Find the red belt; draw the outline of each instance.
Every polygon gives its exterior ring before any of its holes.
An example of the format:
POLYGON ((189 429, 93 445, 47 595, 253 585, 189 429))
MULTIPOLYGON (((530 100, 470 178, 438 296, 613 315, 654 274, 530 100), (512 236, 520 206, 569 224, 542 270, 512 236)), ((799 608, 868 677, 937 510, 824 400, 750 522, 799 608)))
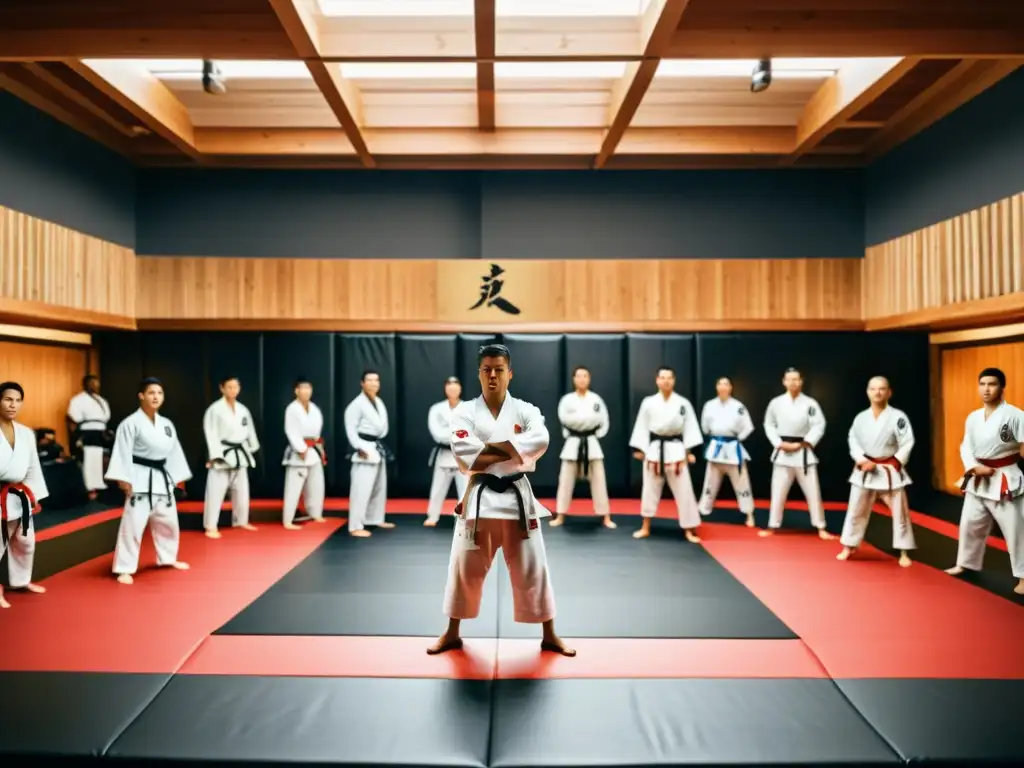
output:
POLYGON ((37 502, 31 489, 23 483, 0 483, 0 533, 5 548, 9 540, 9 534, 7 525, 8 519, 8 497, 12 494, 21 500, 22 506, 21 522, 23 535, 28 535, 31 516, 35 513, 37 502))
POLYGON ((304 438, 305 445, 309 448, 313 448, 320 456, 323 464, 327 465, 327 459, 325 449, 323 448, 324 444, 323 438, 304 438))
MULTIPOLYGON (((984 459, 976 458, 975 460, 979 465, 993 469, 997 469, 1004 468, 1016 465, 1020 455, 1015 453, 1000 457, 984 459)), ((1008 500, 1012 499, 1005 472, 1001 475, 1000 490, 999 494, 1001 499, 1008 500)), ((972 469, 965 473, 961 487, 962 492, 966 491, 969 481, 973 476, 976 488, 983 478, 975 476, 972 469)))
MULTIPOLYGON (((895 456, 883 458, 877 458, 865 455, 865 459, 877 465, 895 469, 897 473, 902 473, 903 465, 895 456)), ((893 472, 888 468, 885 473, 888 481, 888 490, 893 491, 893 472)), ((864 476, 866 480, 867 473, 865 471, 864 476)))

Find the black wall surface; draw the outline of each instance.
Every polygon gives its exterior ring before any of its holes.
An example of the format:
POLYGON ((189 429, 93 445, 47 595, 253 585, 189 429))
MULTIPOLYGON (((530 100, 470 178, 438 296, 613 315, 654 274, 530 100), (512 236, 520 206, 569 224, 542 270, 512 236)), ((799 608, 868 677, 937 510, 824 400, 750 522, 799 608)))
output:
POLYGON ((133 247, 135 242, 135 170, 127 160, 6 92, 0 91, 0 205, 127 247, 133 247))
POLYGON ((1020 69, 877 161, 866 171, 865 188, 866 245, 874 245, 920 229, 1024 191, 1024 69, 1020 69))
MULTIPOLYGON (((513 356, 511 393, 540 407, 547 418, 552 442, 534 477, 535 490, 545 498, 554 495, 562 438, 556 415, 557 401, 569 388, 572 367, 585 364, 593 373, 593 388, 607 401, 613 423, 604 444, 610 493, 614 497, 639 497, 641 465, 631 458, 627 443, 641 398, 653 393, 656 370, 662 363, 676 368, 678 391, 692 401, 697 411, 713 396, 716 377, 727 374, 735 381, 735 396, 747 405, 758 428, 747 444, 755 496, 769 498, 771 449, 760 427, 768 400, 782 392, 782 372, 792 365, 804 371, 805 391, 820 402, 829 424, 819 448, 823 497, 831 501, 846 500, 851 469, 846 436, 854 416, 866 406, 866 380, 877 373, 891 377, 895 405, 909 414, 919 440, 908 469, 920 490, 929 486, 928 346, 926 334, 878 333, 738 333, 734 334, 504 335, 513 356)), ((461 335, 197 332, 193 333, 119 332, 97 334, 104 390, 117 421, 137 408, 136 384, 144 374, 163 378, 166 390, 165 415, 175 422, 196 478, 187 486, 190 498, 202 498, 205 480, 202 417, 207 406, 218 397, 217 381, 230 373, 242 380, 241 399, 253 413, 262 447, 252 479, 254 497, 280 497, 283 485, 283 414, 298 375, 308 376, 314 384, 314 399, 324 413, 328 458, 328 494, 347 496, 350 477, 341 415, 349 401, 358 394, 361 375, 365 369, 379 370, 392 428, 386 442, 398 455, 388 474, 390 498, 425 498, 431 478, 427 463, 432 444, 426 425, 428 407, 443 399, 443 380, 454 372, 463 379, 466 399, 479 394, 475 355, 479 346, 493 337, 461 335)), ((703 462, 698 462, 693 478, 697 491, 703 475, 703 462)))
POLYGON ((405 172, 146 169, 139 172, 137 208, 137 250, 140 255, 343 258, 511 259, 518 258, 859 258, 863 256, 863 194, 861 170, 741 170, 652 172, 405 172))

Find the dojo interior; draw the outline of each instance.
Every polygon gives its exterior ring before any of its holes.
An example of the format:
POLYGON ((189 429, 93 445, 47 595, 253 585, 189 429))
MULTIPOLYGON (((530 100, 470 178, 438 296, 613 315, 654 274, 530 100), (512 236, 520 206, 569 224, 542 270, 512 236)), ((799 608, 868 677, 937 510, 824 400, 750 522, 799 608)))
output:
MULTIPOLYGON (((77 763, 323 764, 526 768, 530 766, 1021 764, 1017 703, 1024 692, 1024 610, 1001 531, 992 529, 982 572, 953 578, 961 506, 959 445, 983 367, 1006 372, 1006 401, 1024 407, 1024 6, 992 0, 935 9, 912 0, 579 0, 556 5, 519 0, 216 0, 138 3, 98 0, 84 10, 56 0, 0 3, 0 377, 25 387, 21 423, 53 434, 33 570, 46 595, 6 592, 13 608, 1 611, 0 756, 77 763), (423 651, 446 623, 441 607, 453 527, 454 490, 437 529, 423 528, 433 443, 425 422, 449 375, 459 376, 467 399, 479 393, 476 351, 492 340, 512 350, 512 393, 542 409, 552 443, 530 479, 539 499, 553 510, 562 438, 555 411, 577 365, 587 366, 612 422, 602 444, 616 530, 603 529, 581 482, 564 527, 544 527, 562 635, 580 651, 572 660, 540 652, 538 628, 513 622, 507 567, 496 558, 479 618, 465 624, 466 649, 434 658, 423 651), (873 375, 886 375, 916 434, 907 494, 918 545, 911 568, 896 567, 887 510, 876 506, 864 547, 847 563, 811 531, 804 499, 794 484, 782 534, 764 540, 744 524, 727 481, 696 545, 684 540, 667 490, 649 539, 636 542, 642 470, 627 445, 637 410, 663 364, 676 370, 676 389, 699 410, 727 375, 757 427, 746 443, 758 527, 767 524, 772 453, 761 422, 787 368, 798 368, 829 423, 817 451, 829 532, 842 529, 852 467, 846 436, 873 375), (114 426, 136 409, 139 379, 157 376, 193 474, 178 505, 185 572, 157 571, 148 535, 136 584, 120 586, 109 573, 123 499, 115 487, 89 502, 70 443, 66 409, 88 372, 99 376, 114 426), (232 530, 226 504, 219 541, 203 536, 204 414, 224 376, 238 376, 262 446, 250 475, 254 532, 232 530), (379 372, 390 422, 387 517, 398 526, 359 540, 346 535, 349 476, 342 414, 368 368, 379 372), (308 377, 325 420, 327 524, 281 528, 283 416, 297 376, 308 377), (496 267, 507 308, 473 305, 496 267)), ((706 464, 699 458, 690 473, 699 494, 706 464)))

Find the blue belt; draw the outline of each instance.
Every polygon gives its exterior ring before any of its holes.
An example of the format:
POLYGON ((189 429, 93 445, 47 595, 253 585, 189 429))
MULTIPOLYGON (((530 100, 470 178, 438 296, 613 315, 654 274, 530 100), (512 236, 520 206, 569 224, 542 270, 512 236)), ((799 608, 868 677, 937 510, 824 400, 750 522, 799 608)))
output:
POLYGON ((712 455, 708 461, 716 461, 726 443, 735 443, 738 461, 738 470, 742 472, 744 462, 741 444, 737 436, 728 436, 712 435, 711 438, 714 444, 714 450, 712 455))

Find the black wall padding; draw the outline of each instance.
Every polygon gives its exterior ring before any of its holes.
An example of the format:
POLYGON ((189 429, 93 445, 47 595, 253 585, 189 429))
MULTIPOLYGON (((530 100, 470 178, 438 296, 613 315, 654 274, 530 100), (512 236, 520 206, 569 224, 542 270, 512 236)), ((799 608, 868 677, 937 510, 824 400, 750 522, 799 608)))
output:
POLYGON ((283 492, 284 474, 282 463, 286 442, 284 434, 284 411, 295 398, 294 392, 296 379, 301 376, 309 379, 313 386, 313 401, 322 412, 324 423, 324 438, 328 457, 327 482, 331 487, 335 484, 339 473, 347 475, 347 466, 338 454, 345 454, 346 450, 335 429, 335 414, 343 389, 336 385, 334 360, 335 346, 333 333, 306 333, 268 332, 263 335, 264 383, 263 412, 262 422, 265 429, 260 435, 266 470, 265 493, 271 497, 280 497, 283 492))
MULTIPOLYGON (((400 380, 399 412, 392 417, 396 423, 395 433, 402 486, 406 494, 414 498, 426 498, 430 487, 431 473, 427 465, 435 444, 427 427, 427 416, 431 406, 445 399, 444 382, 448 377, 458 375, 456 335, 399 335, 397 339, 397 357, 400 380)), ((449 494, 454 498, 454 484, 449 494)))
MULTIPOLYGON (((572 390, 572 370, 577 366, 584 366, 591 371, 591 389, 604 400, 609 411, 610 429, 602 443, 609 494, 614 498, 630 495, 630 453, 622 448, 628 443, 632 422, 628 413, 629 403, 628 383, 623 376, 626 366, 627 337, 623 335, 567 335, 565 339, 564 372, 560 385, 560 396, 572 390)), ((580 483, 575 495, 589 497, 589 486, 580 483)), ((548 415, 553 431, 562 429, 557 422, 557 413, 548 415)))
MULTIPOLYGON (((350 468, 343 458, 349 447, 343 433, 343 409, 360 391, 360 377, 365 368, 378 369, 392 426, 388 442, 399 458, 389 469, 389 495, 393 498, 424 498, 429 488, 430 472, 426 464, 432 444, 425 422, 430 405, 443 399, 443 380, 454 371, 462 380, 466 400, 480 394, 476 355, 480 345, 497 339, 509 345, 513 358, 512 392, 542 409, 552 435, 551 446, 533 479, 536 492, 545 499, 554 496, 562 441, 557 415, 557 401, 571 389, 571 368, 580 364, 591 369, 593 389, 607 401, 612 427, 604 443, 610 495, 637 498, 641 482, 641 464, 631 458, 628 441, 641 399, 654 393, 657 367, 668 364, 677 371, 677 390, 691 401, 697 413, 714 394, 715 378, 726 374, 734 380, 735 395, 749 407, 757 430, 748 442, 755 496, 766 500, 770 492, 770 448, 761 428, 767 402, 782 392, 781 375, 791 365, 804 371, 806 392, 821 402, 829 425, 819 448, 823 497, 830 501, 846 501, 852 464, 847 451, 847 434, 854 415, 867 406, 866 384, 871 375, 888 375, 894 390, 893 404, 909 414, 918 439, 908 470, 916 483, 910 490, 911 502, 930 486, 930 434, 927 335, 915 333, 786 333, 542 335, 512 334, 506 336, 460 335, 285 333, 110 333, 97 334, 101 357, 100 371, 115 423, 137 408, 136 385, 143 375, 161 376, 168 392, 164 413, 176 423, 196 479, 187 486, 190 498, 201 499, 205 484, 205 444, 202 437, 202 413, 217 396, 218 377, 235 373, 242 379, 242 400, 254 414, 262 447, 258 470, 251 474, 253 498, 279 498, 283 489, 284 409, 292 401, 294 380, 301 373, 314 381, 314 400, 324 413, 328 456, 328 494, 347 496, 350 468)), ((699 459, 691 471, 696 492, 700 490, 704 462, 699 459)), ((732 488, 724 484, 722 498, 729 498, 732 488)), ((577 496, 587 495, 586 485, 579 486, 577 496)))
POLYGON ((565 382, 560 380, 559 374, 564 368, 564 335, 531 334, 527 335, 510 334, 502 337, 511 354, 513 378, 509 390, 514 396, 533 404, 544 414, 550 432, 550 440, 545 459, 539 462, 531 480, 537 493, 552 492, 557 486, 559 467, 558 457, 563 444, 563 439, 557 416, 558 403, 565 390, 565 382))
MULTIPOLYGON (((335 434, 336 455, 329 481, 338 486, 340 494, 347 495, 350 483, 351 464, 343 458, 352 448, 346 437, 344 423, 344 412, 352 400, 362 393, 361 384, 363 371, 372 370, 379 374, 381 382, 380 397, 388 411, 389 431, 383 443, 392 451, 396 450, 400 426, 398 408, 398 392, 403 386, 399 376, 396 352, 396 339, 394 334, 336 334, 336 341, 336 417, 330 424, 335 434)), ((403 472, 404 458, 399 453, 394 463, 388 466, 389 483, 403 472)))
MULTIPOLYGON (((627 446, 641 402, 645 397, 657 392, 656 382, 658 367, 667 366, 673 368, 676 374, 676 392, 685 397, 698 409, 695 400, 695 341, 693 335, 670 334, 628 334, 626 375, 629 388, 629 398, 628 411, 619 417, 626 419, 625 442, 617 449, 627 453, 630 465, 630 485, 633 492, 638 495, 642 484, 642 463, 632 458, 632 450, 627 446)), ((607 443, 606 451, 615 450, 617 446, 607 443)), ((694 483, 696 490, 699 474, 694 472, 694 483)))

